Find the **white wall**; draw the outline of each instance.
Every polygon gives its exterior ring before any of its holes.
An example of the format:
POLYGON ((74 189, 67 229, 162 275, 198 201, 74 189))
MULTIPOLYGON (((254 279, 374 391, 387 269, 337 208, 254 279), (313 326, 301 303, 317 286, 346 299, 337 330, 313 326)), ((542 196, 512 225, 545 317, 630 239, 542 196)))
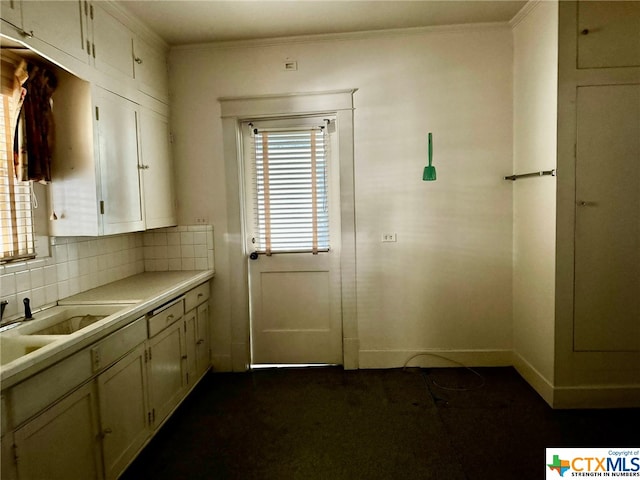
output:
MULTIPOLYGON (((513 202, 514 254, 513 267, 514 317, 513 324, 515 364, 519 371, 543 393, 554 383, 555 269, 556 177, 543 177, 518 180, 513 184, 513 202)), ((556 168, 558 44, 558 6, 556 1, 543 2, 531 2, 514 20, 514 173, 526 173, 556 168)))
POLYGON ((510 364, 512 301, 512 185, 501 178, 512 170, 512 38, 509 26, 495 25, 322 38, 280 42, 173 48, 170 57, 172 112, 180 224, 194 223, 198 217, 215 226, 216 272, 213 303, 214 333, 214 360, 223 368, 230 366, 231 344, 247 329, 230 323, 230 279, 238 273, 230 270, 226 255, 228 247, 227 189, 233 199, 238 186, 225 184, 219 97, 326 91, 355 88, 355 161, 358 324, 360 343, 360 368, 401 366, 411 353, 424 350, 444 351, 475 364, 510 364), (434 133, 434 162, 438 176, 437 182, 422 182, 429 130, 434 133), (382 232, 397 232, 397 243, 380 243, 382 232), (298 71, 290 72, 282 68, 286 58, 298 61, 298 71))

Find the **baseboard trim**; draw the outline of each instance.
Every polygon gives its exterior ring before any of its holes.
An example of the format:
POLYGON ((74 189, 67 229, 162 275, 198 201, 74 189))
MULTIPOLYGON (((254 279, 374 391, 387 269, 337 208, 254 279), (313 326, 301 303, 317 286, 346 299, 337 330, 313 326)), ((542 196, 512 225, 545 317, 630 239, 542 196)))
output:
POLYGON ((231 354, 212 354, 212 360, 213 370, 217 372, 229 372, 233 370, 232 367, 231 354))
POLYGON ((554 385, 536 369, 526 360, 516 352, 512 352, 513 360, 513 365, 516 370, 533 389, 544 399, 546 403, 553 407, 554 401, 554 385))
POLYGON ((588 386, 554 387, 554 394, 553 409, 615 408, 640 408, 640 385, 615 385, 611 386, 605 385, 599 385, 597 386, 588 386))
POLYGON ((360 368, 359 361, 359 339, 355 338, 343 338, 343 364, 345 370, 356 370, 360 368))
POLYGON ((467 366, 471 367, 492 366, 512 366, 512 350, 452 350, 430 349, 428 350, 360 350, 359 355, 359 368, 366 369, 400 368, 406 366, 427 368, 434 367, 454 367, 467 366))

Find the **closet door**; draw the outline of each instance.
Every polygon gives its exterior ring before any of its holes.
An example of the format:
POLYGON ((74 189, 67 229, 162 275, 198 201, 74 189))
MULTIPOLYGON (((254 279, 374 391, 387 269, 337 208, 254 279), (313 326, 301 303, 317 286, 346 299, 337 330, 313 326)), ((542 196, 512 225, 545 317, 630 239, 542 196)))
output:
POLYGON ((579 86, 577 96, 576 201, 575 262, 574 351, 640 351, 640 85, 579 86))

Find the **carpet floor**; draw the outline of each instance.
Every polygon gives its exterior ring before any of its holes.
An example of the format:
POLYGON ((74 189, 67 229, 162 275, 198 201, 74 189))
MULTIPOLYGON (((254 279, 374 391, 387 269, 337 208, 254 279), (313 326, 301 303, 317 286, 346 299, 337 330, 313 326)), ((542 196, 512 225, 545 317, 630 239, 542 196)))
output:
POLYGON ((640 447, 640 409, 570 410, 552 410, 513 368, 477 368, 472 371, 462 368, 365 370, 347 371, 337 367, 259 370, 245 373, 208 373, 122 476, 122 480, 145 479, 329 480, 424 479, 463 480, 540 479, 545 477, 545 447, 640 447))

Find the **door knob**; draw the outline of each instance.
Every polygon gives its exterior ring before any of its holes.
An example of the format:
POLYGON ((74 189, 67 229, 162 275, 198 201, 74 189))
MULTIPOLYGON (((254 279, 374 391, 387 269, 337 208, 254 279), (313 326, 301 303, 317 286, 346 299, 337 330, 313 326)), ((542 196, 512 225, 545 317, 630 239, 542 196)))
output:
POLYGON ((585 207, 586 206, 593 206, 597 205, 596 202, 581 200, 583 201, 578 201, 577 204, 579 206, 585 207))

